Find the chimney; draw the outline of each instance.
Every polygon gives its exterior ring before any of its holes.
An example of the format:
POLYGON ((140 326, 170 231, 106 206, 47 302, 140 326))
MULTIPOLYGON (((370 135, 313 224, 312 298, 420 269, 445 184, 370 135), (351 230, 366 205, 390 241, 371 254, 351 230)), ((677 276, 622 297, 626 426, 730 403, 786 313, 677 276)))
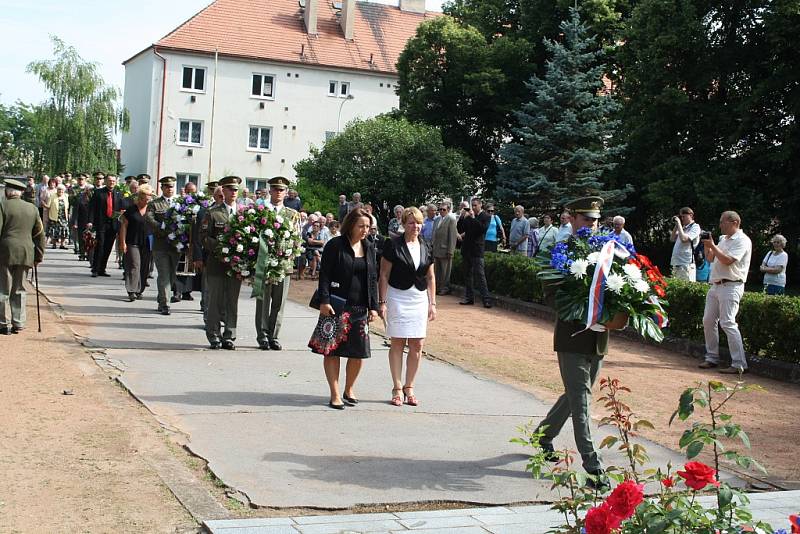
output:
POLYGON ((354 26, 355 18, 356 0, 343 0, 342 4, 342 8, 340 21, 344 34, 345 40, 353 40, 354 36, 354 26))
POLYGON ((408 12, 424 14, 426 13, 425 0, 400 0, 399 6, 401 11, 408 12))
POLYGON ((307 32, 310 35, 315 35, 318 33, 317 28, 317 20, 318 0, 305 0, 304 16, 304 20, 307 32))

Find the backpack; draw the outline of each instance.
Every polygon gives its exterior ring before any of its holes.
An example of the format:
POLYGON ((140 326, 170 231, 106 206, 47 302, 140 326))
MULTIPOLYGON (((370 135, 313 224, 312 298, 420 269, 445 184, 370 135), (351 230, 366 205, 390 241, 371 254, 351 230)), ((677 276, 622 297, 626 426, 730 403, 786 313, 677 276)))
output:
POLYGON ((698 243, 693 248, 693 256, 695 264, 698 269, 702 268, 706 261, 704 247, 702 242, 698 237, 698 243))

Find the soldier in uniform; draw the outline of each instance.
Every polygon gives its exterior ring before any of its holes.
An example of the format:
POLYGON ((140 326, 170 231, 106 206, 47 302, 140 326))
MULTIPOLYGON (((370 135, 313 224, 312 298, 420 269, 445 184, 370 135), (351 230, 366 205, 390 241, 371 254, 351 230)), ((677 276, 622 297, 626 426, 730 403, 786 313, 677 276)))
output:
POLYGON ((145 173, 137 175, 136 179, 139 185, 143 185, 145 184, 152 185, 151 182, 151 176, 148 174, 145 173))
MULTIPOLYGON (((567 419, 571 416, 575 440, 585 471, 592 476, 587 483, 594 487, 604 487, 609 484, 593 442, 590 429, 590 409, 592 387, 602 366, 603 357, 608 351, 608 331, 585 330, 585 325, 579 321, 569 322, 557 318, 554 333, 554 349, 557 353, 558 362, 565 391, 536 429, 545 433, 539 443, 550 461, 558 461, 552 442, 560 432, 567 419)), ((568 239, 584 226, 596 230, 603 201, 601 197, 586 197, 572 201, 565 206, 573 215, 571 223, 572 232, 568 239)))
MULTIPOLYGON (((218 186, 218 182, 214 180, 206 183, 206 195, 214 199, 209 204, 208 208, 201 207, 196 215, 192 232, 192 259, 195 265, 202 265, 208 261, 208 253, 204 250, 200 233, 201 224, 207 210, 217 205, 223 204, 222 190, 218 186)), ((200 277, 201 287, 201 296, 200 307, 203 313, 203 319, 205 324, 207 320, 207 304, 208 300, 207 289, 206 270, 201 268, 195 268, 196 272, 202 270, 200 277)))
POLYGON ((147 208, 146 219, 149 227, 154 237, 152 249, 153 260, 157 271, 157 293, 158 311, 163 315, 170 315, 170 310, 167 300, 167 289, 171 288, 173 295, 171 302, 178 302, 176 276, 178 257, 178 252, 169 242, 167 229, 162 229, 162 224, 166 219, 167 212, 175 200, 174 196, 176 179, 167 175, 159 180, 162 190, 162 195, 151 201, 147 208))
POLYGON ((6 202, 0 202, 0 334, 16 333, 25 328, 26 316, 26 294, 24 283, 28 270, 42 261, 46 242, 42 221, 35 206, 20 199, 27 186, 18 180, 5 179, 6 202), (10 301, 11 317, 9 322, 6 310, 6 301, 10 301))
POLYGON ((206 334, 212 350, 220 349, 235 350, 235 345, 239 294, 241 287, 241 281, 226 274, 226 267, 217 256, 218 237, 223 234, 225 226, 237 211, 237 198, 241 178, 234 176, 226 176, 219 181, 223 196, 223 204, 218 204, 206 211, 201 222, 200 233, 204 251, 207 256, 207 262, 199 261, 195 263, 196 267, 204 269, 208 288, 206 334), (221 323, 224 319, 224 331, 221 331, 221 323))
MULTIPOLYGON (((280 283, 272 283, 263 279, 263 286, 259 288, 254 287, 253 295, 257 298, 256 303, 255 324, 258 345, 261 350, 282 350, 278 337, 282 322, 284 304, 287 298, 291 276, 286 276, 280 283)), ((287 194, 290 183, 287 178, 280 176, 268 180, 270 201, 266 204, 266 208, 277 213, 292 222, 298 232, 300 231, 300 217, 299 212, 284 205, 284 200, 287 194)), ((287 273, 291 273, 293 268, 289 267, 287 273)))

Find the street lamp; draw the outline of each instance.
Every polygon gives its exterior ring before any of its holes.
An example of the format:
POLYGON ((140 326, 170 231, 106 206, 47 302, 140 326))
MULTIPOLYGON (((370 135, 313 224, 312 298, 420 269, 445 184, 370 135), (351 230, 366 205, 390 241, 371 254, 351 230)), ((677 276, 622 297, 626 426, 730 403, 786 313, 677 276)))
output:
POLYGON ((340 124, 343 105, 347 102, 354 99, 354 97, 352 94, 348 94, 345 99, 341 102, 337 120, 337 136, 340 131, 340 124))

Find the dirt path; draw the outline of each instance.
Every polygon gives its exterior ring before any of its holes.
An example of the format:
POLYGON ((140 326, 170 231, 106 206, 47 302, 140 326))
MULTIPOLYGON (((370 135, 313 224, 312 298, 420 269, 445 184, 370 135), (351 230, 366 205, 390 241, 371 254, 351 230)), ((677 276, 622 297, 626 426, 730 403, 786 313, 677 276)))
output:
MULTIPOLYGON (((487 310, 479 306, 459 306, 457 297, 447 296, 437 299, 439 316, 429 327, 426 349, 437 357, 483 376, 505 382, 529 391, 546 400, 555 400, 563 390, 552 346, 552 326, 550 322, 495 308, 487 310)), ((668 420, 675 409, 681 392, 701 380, 720 379, 725 375, 698 369, 694 360, 665 350, 613 337, 610 354, 606 358, 601 376, 610 376, 619 379, 633 390, 629 400, 633 410, 655 425, 656 430, 645 432, 646 438, 676 450, 679 437, 688 424, 679 422, 668 427, 668 420)), ((748 374, 746 382, 761 385, 766 391, 745 393, 731 400, 727 410, 749 435, 752 443, 750 454, 766 467, 771 477, 800 488, 800 465, 797 461, 795 437, 800 433, 800 386, 782 383, 748 374)), ((308 303, 317 282, 293 281, 290 287, 290 297, 297 302, 308 303)), ((424 399, 425 384, 424 366, 419 375, 417 395, 424 399)), ((601 407, 595 406, 592 411, 595 417, 601 415, 601 407)))
POLYGON ((148 462, 151 451, 163 452, 167 445, 164 435, 149 413, 113 382, 92 360, 89 354, 74 341, 69 331, 47 306, 42 307, 43 334, 37 334, 35 303, 29 298, 29 328, 20 334, 0 337, 0 471, 0 532, 159 532, 196 531, 195 523, 162 482, 148 462))

